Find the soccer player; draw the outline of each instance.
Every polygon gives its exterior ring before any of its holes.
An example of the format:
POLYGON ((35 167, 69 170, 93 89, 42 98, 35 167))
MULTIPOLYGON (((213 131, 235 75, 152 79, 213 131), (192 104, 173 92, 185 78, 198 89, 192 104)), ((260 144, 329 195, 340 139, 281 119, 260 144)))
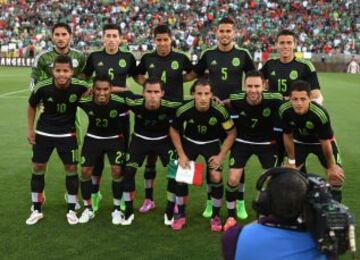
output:
MULTIPOLYGON (((134 77, 137 75, 136 62, 134 55, 129 52, 121 50, 119 48, 121 41, 121 32, 119 26, 112 24, 106 24, 103 28, 103 44, 104 48, 98 51, 92 52, 87 59, 83 74, 87 78, 91 78, 95 73, 95 76, 108 76, 112 85, 112 92, 116 93, 120 92, 126 88, 126 81, 128 76, 132 76, 134 77)), ((99 207, 99 202, 102 197, 99 188, 102 172, 104 165, 104 159, 102 156, 96 164, 92 176, 93 185, 92 198, 92 205, 94 210, 97 211, 99 207)), ((119 115, 122 119, 119 123, 123 127, 122 131, 124 135, 126 147, 128 146, 129 134, 129 112, 125 112, 119 115)))
MULTIPOLYGON (((228 213, 228 218, 224 226, 224 231, 236 224, 235 207, 236 200, 242 174, 247 162, 252 155, 257 155, 263 169, 269 169, 275 165, 275 138, 273 129, 274 125, 274 119, 282 102, 282 95, 278 93, 264 93, 264 79, 262 75, 259 71, 254 70, 248 72, 245 77, 245 93, 234 94, 230 95, 230 99, 226 101, 230 106, 239 116, 238 120, 236 121, 237 137, 234 144, 231 149, 230 160, 230 170, 226 188, 226 198, 228 213)), ((242 215, 242 219, 247 217, 242 215)))
POLYGON ((288 156, 288 166, 294 168, 304 168, 307 156, 312 153, 318 157, 321 164, 326 170, 329 182, 332 186, 332 194, 336 200, 341 201, 341 189, 344 179, 344 173, 341 164, 341 159, 335 139, 328 112, 322 106, 315 102, 311 101, 311 87, 309 83, 305 81, 300 80, 292 83, 290 90, 290 101, 287 102, 280 106, 279 112, 283 125, 284 131, 283 135, 285 148, 288 156))
MULTIPOLYGON (((206 79, 199 79, 191 86, 191 94, 195 98, 179 108, 175 118, 170 128, 170 135, 176 149, 179 159, 179 165, 184 168, 188 167, 189 160, 196 160, 199 155, 202 155, 206 160, 210 175, 211 195, 213 202, 212 217, 210 223, 212 231, 218 232, 222 230, 222 223, 219 215, 223 193, 223 186, 221 174, 221 164, 236 137, 236 131, 234 124, 227 111, 224 107, 212 101, 213 95, 209 81, 206 79), (221 147, 220 139, 222 130, 226 131, 227 135, 221 147)), ((179 211, 172 225, 173 230, 181 230, 186 222, 185 213, 186 202, 188 193, 188 184, 178 183, 176 191, 176 203, 179 211)))
MULTIPOLYGON (((175 153, 174 148, 168 134, 171 121, 175 115, 177 108, 181 106, 182 102, 173 102, 163 99, 164 93, 164 88, 161 80, 149 78, 144 83, 143 92, 143 96, 126 97, 126 103, 135 115, 135 120, 134 131, 129 149, 130 158, 127 162, 125 173, 124 194, 124 199, 126 204, 125 217, 121 224, 124 225, 131 225, 134 218, 133 207, 133 203, 135 191, 135 175, 138 167, 141 167, 146 156, 152 154, 159 156, 164 167, 168 165, 170 159, 172 159, 175 153)), ((175 202, 175 180, 168 178, 167 193, 167 204, 164 216, 164 225, 170 225, 173 223, 173 218, 175 202)), ((148 210, 155 208, 155 203, 153 202, 148 210)))
MULTIPOLYGON (((149 78, 155 78, 160 80, 163 82, 164 90, 164 98, 172 100, 183 100, 183 86, 185 74, 191 73, 193 66, 189 58, 183 53, 172 49, 171 44, 172 46, 171 31, 167 25, 159 25, 154 30, 154 42, 156 46, 156 50, 152 52, 144 54, 142 57, 138 68, 140 83, 145 80, 145 74, 147 74, 149 78)), ((149 154, 144 174, 145 200, 140 208, 140 212, 145 213, 149 211, 154 203, 153 198, 153 186, 156 175, 155 165, 157 158, 156 156, 149 154)))
MULTIPOLYGON (((323 102, 323 98, 321 94, 319 82, 315 68, 311 61, 295 57, 296 42, 297 38, 294 32, 287 30, 281 30, 277 36, 275 46, 279 57, 275 59, 269 59, 261 69, 261 71, 267 81, 267 89, 271 92, 278 92, 282 94, 285 100, 288 100, 290 95, 289 88, 294 81, 299 80, 303 80, 308 81, 311 87, 311 99, 312 99, 320 104, 323 102)), ((284 153, 284 148, 282 138, 282 128, 278 121, 274 129, 276 133, 277 149, 277 166, 281 166, 283 162, 285 154, 284 153)))
POLYGON ((118 115, 128 110, 124 99, 111 93, 111 84, 107 76, 99 76, 94 79, 93 94, 93 98, 84 98, 80 100, 79 105, 86 113, 89 120, 89 125, 85 137, 82 152, 82 167, 80 183, 85 209, 79 219, 79 223, 86 223, 95 217, 93 210, 91 201, 92 185, 91 177, 96 162, 107 154, 111 166, 112 182, 113 201, 112 224, 119 225, 123 218, 120 208, 120 202, 122 195, 123 183, 122 168, 125 158, 125 146, 123 133, 119 123, 120 119, 118 115))
MULTIPOLYGON (((255 69, 251 56, 248 50, 237 46, 234 41, 235 35, 235 22, 230 18, 226 17, 220 20, 216 32, 217 46, 208 49, 203 52, 198 63, 194 69, 195 74, 199 75, 203 75, 205 71, 208 71, 210 82, 212 86, 214 95, 221 100, 228 99, 230 94, 236 93, 242 90, 243 74, 251 70, 255 69)), ((242 183, 239 190, 237 207, 238 215, 247 215, 243 198, 244 184, 245 180, 243 174, 242 183)), ((208 185, 208 199, 206 208, 203 213, 203 217, 211 217, 212 213, 211 210, 210 189, 210 185, 208 185)), ((231 111, 232 118, 236 121, 236 119, 231 111)))
POLYGON ((31 188, 32 199, 34 210, 26 221, 26 224, 31 225, 36 223, 43 218, 42 208, 44 184, 44 176, 48 160, 55 147, 63 163, 66 176, 66 185, 68 196, 68 212, 66 216, 69 224, 78 224, 78 219, 75 212, 76 199, 79 182, 76 170, 77 156, 77 143, 75 129, 75 117, 78 101, 83 93, 87 91, 87 83, 71 78, 74 72, 71 57, 61 55, 55 58, 53 69, 53 78, 42 81, 36 84, 29 99, 28 112, 28 134, 27 138, 33 149, 31 188), (36 108, 42 101, 44 108, 44 112, 40 114, 35 131, 34 130, 34 125, 36 114, 36 108))

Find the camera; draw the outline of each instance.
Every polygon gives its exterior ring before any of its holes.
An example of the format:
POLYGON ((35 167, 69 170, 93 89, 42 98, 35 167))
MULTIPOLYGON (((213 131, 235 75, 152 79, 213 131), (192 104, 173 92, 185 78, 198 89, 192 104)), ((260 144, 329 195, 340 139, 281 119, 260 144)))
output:
POLYGON ((330 256, 337 256, 343 254, 349 249, 354 255, 356 251, 355 240, 355 221, 353 215, 346 206, 336 201, 332 198, 330 185, 321 177, 310 173, 307 175, 308 185, 308 191, 304 211, 304 220, 307 231, 310 231, 317 242, 320 250, 324 253, 330 256))

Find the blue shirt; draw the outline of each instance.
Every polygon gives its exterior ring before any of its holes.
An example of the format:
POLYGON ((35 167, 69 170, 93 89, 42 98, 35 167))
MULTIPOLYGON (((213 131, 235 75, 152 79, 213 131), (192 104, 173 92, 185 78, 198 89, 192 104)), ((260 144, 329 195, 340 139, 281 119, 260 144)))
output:
POLYGON ((264 259, 269 260, 326 260, 326 256, 319 251, 313 238, 309 232, 301 232, 266 226, 259 224, 251 224, 244 227, 241 232, 237 242, 235 259, 240 260, 260 260, 264 259))

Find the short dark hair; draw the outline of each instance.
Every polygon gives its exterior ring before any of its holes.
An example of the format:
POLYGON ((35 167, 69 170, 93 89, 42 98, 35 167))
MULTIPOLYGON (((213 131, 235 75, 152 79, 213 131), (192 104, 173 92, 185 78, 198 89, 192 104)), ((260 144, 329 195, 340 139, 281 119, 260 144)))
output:
POLYGON ((278 41, 278 38, 281 36, 292 36, 295 42, 297 39, 297 34, 296 36, 295 32, 292 31, 287 29, 284 29, 282 30, 278 33, 276 37, 276 41, 278 41))
POLYGON ((169 35, 170 36, 171 36, 171 32, 170 28, 166 25, 162 24, 163 25, 158 25, 154 30, 154 37, 158 36, 156 35, 159 34, 165 34, 165 33, 169 35))
POLYGON ((73 69, 72 59, 69 56, 65 55, 60 55, 55 58, 53 67, 55 67, 56 64, 69 64, 70 68, 73 69))
POLYGON ((97 74, 93 80, 93 85, 94 87, 97 81, 108 82, 110 86, 112 85, 110 80, 108 76, 104 74, 99 74, 98 76, 97 74))
POLYGON ((197 85, 198 86, 204 86, 208 85, 210 86, 210 90, 212 93, 212 87, 208 78, 206 77, 200 77, 200 78, 196 80, 193 84, 190 89, 190 94, 191 94, 195 93, 197 85))
POLYGON ((309 82, 302 80, 297 80, 293 82, 290 87, 290 95, 291 95, 293 91, 305 91, 310 98, 311 94, 311 87, 309 82))
POLYGON ((56 29, 59 28, 64 28, 71 36, 72 32, 70 26, 68 24, 64 23, 60 22, 62 23, 55 23, 57 24, 53 25, 52 30, 52 35, 56 29))
POLYGON ((118 34, 121 35, 121 30, 119 26, 115 24, 105 24, 103 27, 103 32, 104 34, 106 30, 116 30, 120 33, 118 34))
POLYGON ((268 189, 270 200, 270 213, 274 216, 284 221, 293 221, 297 219, 303 211, 305 201, 307 192, 307 185, 303 179, 299 175, 292 172, 288 171, 270 179, 268 185, 268 189))
POLYGON ((161 91, 164 91, 164 85, 162 80, 155 78, 147 78, 143 84, 143 91, 144 91, 147 85, 150 84, 159 84, 160 86, 161 91))
POLYGON ((265 79, 262 73, 260 72, 262 71, 256 70, 251 70, 247 72, 245 76, 245 80, 250 77, 260 77, 262 80, 263 82, 265 79))
POLYGON ((223 24, 228 24, 235 25, 235 23, 233 19, 229 17, 225 17, 221 19, 218 23, 218 25, 223 24))

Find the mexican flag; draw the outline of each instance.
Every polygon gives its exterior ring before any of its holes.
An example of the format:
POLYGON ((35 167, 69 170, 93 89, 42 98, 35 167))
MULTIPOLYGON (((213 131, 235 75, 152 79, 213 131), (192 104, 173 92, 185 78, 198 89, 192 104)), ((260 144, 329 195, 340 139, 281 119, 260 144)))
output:
POLYGON ((189 169, 185 169, 178 165, 178 161, 176 160, 171 160, 168 166, 167 177, 170 178, 174 179, 178 182, 180 182, 190 184, 197 186, 201 186, 203 182, 203 176, 204 164, 193 161, 189 162, 190 167, 189 169))

